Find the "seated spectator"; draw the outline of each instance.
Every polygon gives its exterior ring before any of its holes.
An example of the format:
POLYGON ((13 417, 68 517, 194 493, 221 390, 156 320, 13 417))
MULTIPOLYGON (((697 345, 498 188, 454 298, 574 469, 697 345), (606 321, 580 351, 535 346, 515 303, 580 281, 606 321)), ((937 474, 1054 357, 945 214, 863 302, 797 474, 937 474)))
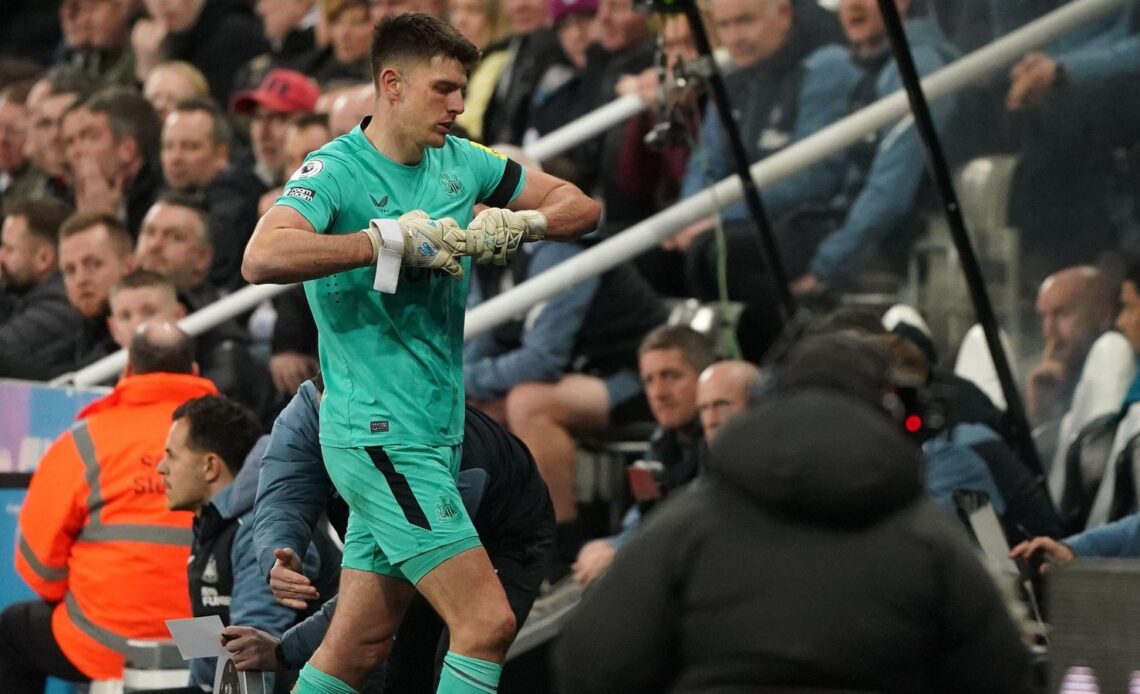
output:
POLYGON ((72 367, 72 339, 82 329, 83 319, 69 304, 62 276, 59 271, 58 231, 71 212, 66 204, 50 199, 31 198, 12 202, 7 205, 0 233, 0 322, 0 377, 47 381, 72 367))
POLYGON ((1026 378, 1026 413, 1031 425, 1035 426, 1061 417, 1070 407, 1075 389, 1086 359, 1094 343, 1111 328, 1115 307, 1113 291, 1108 281, 1098 269, 1090 266, 1075 266, 1056 272, 1042 283, 1037 295, 1036 310, 1041 319, 1042 336, 1045 344, 1041 360, 1031 368, 1026 378))
POLYGON ((263 183, 271 187, 281 185, 292 172, 283 170, 284 139, 290 117, 296 114, 312 112, 320 92, 319 87, 303 74, 292 70, 276 69, 268 73, 257 88, 236 94, 230 110, 239 115, 252 115, 250 133, 255 160, 254 172, 263 183))
POLYGON ((64 63, 85 71, 98 80, 100 86, 117 86, 134 87, 136 83, 134 57, 130 44, 131 24, 135 7, 133 0, 72 0, 61 5, 61 15, 69 15, 63 25, 77 42, 64 45, 57 62, 64 63))
MULTIPOLYGON (((758 380, 760 373, 756 365, 743 361, 721 361, 708 366, 701 374, 698 380, 696 394, 696 405, 705 445, 711 445, 717 433, 724 424, 747 409, 751 393, 758 380)), ((635 498, 639 503, 634 505, 625 516, 622 525, 622 532, 618 535, 591 542, 584 546, 573 568, 575 577, 579 584, 588 585, 598 578, 608 568, 617 552, 641 524, 643 519, 642 508, 649 510, 649 505, 635 498)), ((703 469, 698 468, 697 474, 703 473, 703 469)), ((649 460, 659 460, 650 456, 649 460)))
POLYGON ((155 467, 163 457, 163 443, 172 411, 185 401, 216 392, 212 383, 196 376, 190 339, 169 323, 153 323, 137 334, 130 346, 127 374, 109 395, 84 408, 76 425, 59 437, 38 464, 20 513, 16 569, 40 599, 12 604, 0 616, 0 680, 8 692, 42 692, 47 675, 75 682, 120 679, 124 663, 123 652, 127 639, 164 639, 170 637, 164 620, 190 616, 186 567, 190 551, 192 514, 167 509, 163 483, 155 467))
POLYGON ((169 187, 179 191, 193 193, 202 197, 208 210, 213 254, 208 276, 211 285, 229 291, 245 285, 240 274, 241 257, 258 219, 257 204, 266 187, 253 174, 230 163, 230 149, 233 135, 226 117, 211 100, 204 99, 179 103, 165 122, 162 134, 162 169, 169 187))
POLYGON ((249 3, 220 0, 187 0, 183 2, 162 2, 158 0, 144 0, 149 17, 137 20, 132 31, 131 41, 136 57, 136 77, 139 82, 145 81, 150 71, 164 60, 181 60, 191 63, 205 75, 210 85, 210 93, 218 103, 228 103, 236 71, 253 58, 269 49, 260 22, 249 3))
MULTIPOLYGON (((611 422, 627 421, 645 409, 635 368, 638 344, 652 328, 667 319, 665 306, 632 269, 621 265, 597 278, 585 281, 529 313, 527 317, 467 342, 464 351, 464 380, 468 399, 504 423, 529 446, 550 489, 563 539, 574 545, 577 512, 574 488, 575 436, 604 429, 611 422)), ((490 265, 477 266, 468 304, 475 305, 582 252, 581 244, 540 242, 526 247, 507 268, 490 265)), ((578 547, 569 546, 567 558, 572 558, 578 547)))
MULTIPOLYGON (((666 495, 690 482, 704 468, 705 446, 697 409, 697 387, 699 376, 714 360, 713 345, 706 337, 686 326, 662 326, 647 334, 639 349, 639 369, 651 412, 657 427, 651 436, 644 460, 661 465, 660 477, 657 481, 661 494, 666 495)), ((631 510, 623 523, 623 533, 615 537, 587 542, 578 553, 572 567, 576 581, 583 585, 591 583, 610 565, 616 552, 640 521, 641 505, 631 510)), ((562 556, 575 549, 571 541, 578 538, 570 532, 575 526, 560 525, 559 550, 562 556)))
POLYGON ((66 154, 60 125, 63 115, 75 104, 86 100, 94 91, 96 84, 93 79, 84 73, 68 67, 58 67, 50 70, 34 84, 27 98, 27 107, 29 120, 26 144, 26 152, 32 167, 33 182, 28 186, 28 197, 43 197, 48 196, 71 203, 71 184, 67 168, 66 154))
MULTIPOLYGON (((136 264, 141 268, 164 276, 177 289, 179 316, 199 310, 222 297, 220 291, 207 280, 206 272, 213 254, 209 218, 195 199, 171 193, 161 198, 147 215, 135 255, 136 264)), ((249 353, 249 335, 233 320, 227 320, 199 337, 198 350, 203 373, 216 383, 222 392, 261 413, 265 413, 271 398, 264 369, 256 365, 249 353)), ((145 285, 154 287, 154 278, 146 278, 145 285)))
POLYGON ((176 105, 184 101, 203 98, 209 96, 209 86, 204 75, 191 64, 183 61, 166 61, 156 66, 149 74, 143 86, 143 94, 155 109, 161 122, 165 124, 166 118, 176 105))
MULTIPOLYGON (((767 157, 831 124, 846 114, 848 105, 842 95, 850 93, 860 76, 846 52, 834 45, 821 48, 812 41, 806 25, 806 12, 788 0, 712 0, 710 15, 736 69, 725 78, 730 99, 740 114, 741 137, 750 162, 767 157)), ((746 303, 737 329, 744 357, 757 362, 776 335, 776 306, 759 300, 774 293, 756 255, 754 226, 742 202, 725 209, 726 239, 732 239, 727 268, 729 298, 746 303)), ((680 196, 690 198, 736 170, 715 106, 709 102, 703 116, 699 143, 687 162, 680 196)), ((718 295, 717 246, 713 235, 705 233, 714 226, 711 218, 699 221, 661 244, 665 250, 689 253, 690 287, 699 298, 711 300, 718 295)), ((791 209, 792 191, 800 180, 806 192, 823 200, 834 196, 841 186, 846 164, 841 153, 763 191, 764 206, 771 220, 777 220, 791 209)), ((781 239, 781 259, 790 266, 798 262, 802 273, 803 260, 793 261, 788 245, 798 238, 781 239)))
POLYGON ((447 4, 448 20, 462 35, 482 51, 480 61, 469 77, 464 112, 456 117, 456 122, 473 140, 482 142, 482 128, 485 109, 509 56, 506 38, 510 30, 501 0, 449 0, 447 4))
POLYGON ((122 216, 132 237, 136 237, 143 217, 153 202, 161 185, 159 158, 161 127, 157 114, 145 98, 125 88, 110 88, 98 92, 80 105, 73 107, 62 117, 61 128, 68 169, 72 181, 76 211, 113 214, 122 216))
MULTIPOLYGON (((534 91, 529 109, 527 139, 543 136, 579 118, 589 112, 596 99, 595 91, 597 86, 586 81, 587 48, 593 43, 597 32, 596 20, 598 12, 598 0, 552 1, 550 10, 554 30, 566 61, 552 63, 542 72, 534 91)), ((572 171, 570 181, 575 179, 572 171)))
MULTIPOLYGON (((597 40, 586 47, 586 57, 581 81, 584 86, 581 105, 569 110, 567 123, 575 117, 600 107, 617 98, 616 86, 623 76, 640 73, 654 65, 656 41, 650 34, 647 15, 639 11, 632 0, 609 0, 598 3, 594 24, 597 40)), ((571 179, 585 191, 602 190, 606 200, 606 208, 621 216, 626 202, 617 197, 607 187, 612 181, 618 155, 624 144, 624 125, 617 125, 595 138, 575 148, 562 158, 562 163, 568 163, 572 168, 571 179)), ((566 40, 573 51, 581 49, 573 44, 583 38, 567 24, 560 36, 560 48, 566 40)), ((572 57, 563 53, 561 62, 568 62, 572 57)), ((547 126, 556 125, 548 121, 547 126)))
MULTIPOLYGON (((1032 283, 1063 264, 1096 263, 1103 254, 1114 252, 1121 243, 1135 243, 1134 185, 1131 171, 1135 154, 1120 153, 1134 147, 1140 135, 1140 103, 1131 87, 1140 71, 1140 9, 1131 1, 1122 8, 1070 30, 1043 48, 1024 57, 1010 70, 1005 106, 1017 136, 1018 158, 1010 194, 1010 224, 1035 242, 1024 247, 1021 274, 1032 283)), ((993 15, 999 19, 1002 33, 1054 8, 1053 3, 991 3, 993 15)))
POLYGON ((19 82, 0 88, 0 213, 6 201, 28 196, 34 192, 36 180, 25 151, 25 145, 27 133, 28 113, 26 103, 32 82, 19 82))
POLYGON ((115 351, 116 347, 108 326, 110 288, 135 267, 130 234, 118 218, 107 214, 79 212, 68 219, 59 229, 59 263, 69 303, 84 321, 82 329, 74 338, 71 366, 76 369, 86 366, 115 351))
POLYGON ((368 79, 371 75, 370 52, 373 25, 369 19, 369 8, 367 0, 321 0, 323 19, 328 29, 329 45, 314 61, 307 73, 323 86, 342 81, 357 82, 368 79))
POLYGON ((274 67, 281 67, 306 72, 310 70, 316 56, 316 44, 315 29, 318 19, 317 0, 258 0, 254 5, 255 12, 259 15, 265 37, 269 43, 269 52, 252 60, 248 69, 253 73, 262 73, 274 67))
MULTIPOLYGON (((840 289, 855 278, 873 256, 879 255, 886 269, 900 272, 920 225, 918 212, 921 189, 926 178, 921 143, 910 119, 881 128, 872 139, 848 148, 838 169, 843 178, 821 182, 821 169, 815 166, 764 191, 768 213, 778 221, 776 235, 793 294, 800 296, 816 296, 830 287, 840 289)), ((851 62, 860 71, 850 89, 827 95, 832 104, 853 112, 899 89, 902 81, 891 57, 885 28, 875 0, 840 0, 838 15, 848 42, 851 62)), ((918 14, 920 3, 900 0, 899 5, 918 72, 924 76, 946 65, 957 56, 957 52, 943 37, 932 19, 918 14)), ((754 240, 746 235, 729 245, 730 278, 735 268, 755 268, 761 263, 754 240)), ((945 133, 957 108, 957 98, 952 96, 931 103, 932 116, 939 132, 945 133)), ((775 292, 762 286, 768 280, 760 274, 758 295, 772 297, 757 305, 760 311, 774 311, 775 292)))
POLYGON ((135 260, 138 267, 166 276, 184 296, 191 310, 196 310, 220 298, 220 290, 209 281, 208 270, 212 265, 214 250, 211 221, 199 198, 186 194, 171 192, 163 195, 146 214, 135 252, 135 260))
MULTIPOLYGON (((262 431, 253 412, 224 397, 209 394, 184 403, 174 410, 163 457, 155 469, 165 482, 167 506, 173 511, 189 511, 194 514, 193 537, 188 573, 192 613, 195 617, 218 616, 225 627, 234 624, 248 625, 278 637, 297 620, 299 613, 275 600, 259 568, 253 541, 253 513, 263 446, 255 446, 262 431)), ((191 663, 190 686, 205 690, 213 687, 216 663, 214 658, 195 658, 191 663)), ((320 569, 316 551, 308 553, 313 563, 305 568, 314 576, 320 569)), ((268 673, 267 689, 272 686, 273 673, 268 673)))
POLYGON ((1002 693, 1032 691, 1030 657, 996 590, 958 524, 921 498, 919 451, 879 409, 834 392, 804 387, 769 398, 725 427, 711 447, 709 469, 701 483, 657 511, 652 521, 624 547, 610 570, 570 618, 554 651, 561 691, 578 693, 707 690, 713 681, 722 690, 860 691, 904 694, 941 691, 1002 693))
POLYGON ((760 376, 760 370, 752 363, 740 360, 717 362, 706 368, 701 374, 698 381, 696 403, 705 442, 710 446, 713 442, 717 432, 727 421, 744 411, 748 406, 751 394, 760 376))
POLYGON ((503 6, 511 34, 506 46, 507 58, 498 75, 490 98, 485 105, 481 130, 482 140, 489 143, 521 145, 526 129, 532 95, 543 72, 553 64, 565 61, 555 34, 548 28, 551 22, 547 0, 505 0, 503 6))

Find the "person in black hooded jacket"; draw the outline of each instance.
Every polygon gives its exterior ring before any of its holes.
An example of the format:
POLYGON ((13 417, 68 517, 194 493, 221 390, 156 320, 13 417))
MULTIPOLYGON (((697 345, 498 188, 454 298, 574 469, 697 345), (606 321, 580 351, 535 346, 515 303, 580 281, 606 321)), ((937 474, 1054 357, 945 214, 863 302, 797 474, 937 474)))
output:
POLYGON ((743 692, 765 687, 794 687, 796 691, 940 692, 1012 693, 1026 690, 1030 675, 1029 656, 993 584, 954 522, 922 497, 920 453, 879 410, 842 394, 819 388, 802 388, 764 398, 758 406, 727 424, 712 446, 708 476, 688 492, 667 501, 628 544, 564 630, 554 656, 561 691, 588 694, 592 692, 743 692))

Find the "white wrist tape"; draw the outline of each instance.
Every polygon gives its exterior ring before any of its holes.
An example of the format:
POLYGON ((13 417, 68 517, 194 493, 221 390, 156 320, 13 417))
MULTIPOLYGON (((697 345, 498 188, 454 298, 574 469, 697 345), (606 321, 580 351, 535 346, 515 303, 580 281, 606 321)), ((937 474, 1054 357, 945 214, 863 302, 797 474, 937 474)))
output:
MULTIPOLYGON (((381 240, 376 263, 376 273, 373 287, 377 291, 385 293, 395 293, 402 265, 404 250, 404 235, 397 220, 385 219, 377 219, 370 222, 369 230, 378 234, 381 240)), ((374 238, 371 233, 369 238, 374 238)))

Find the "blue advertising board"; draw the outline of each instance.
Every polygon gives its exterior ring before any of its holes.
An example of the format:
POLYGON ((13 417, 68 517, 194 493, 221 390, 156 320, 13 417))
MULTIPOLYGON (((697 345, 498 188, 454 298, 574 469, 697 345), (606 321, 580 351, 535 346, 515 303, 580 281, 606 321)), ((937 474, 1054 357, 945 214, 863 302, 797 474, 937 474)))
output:
POLYGON ((52 387, 40 383, 6 380, 0 380, 0 472, 31 472, 53 440, 73 423, 78 412, 89 403, 105 394, 106 389, 83 389, 52 387))

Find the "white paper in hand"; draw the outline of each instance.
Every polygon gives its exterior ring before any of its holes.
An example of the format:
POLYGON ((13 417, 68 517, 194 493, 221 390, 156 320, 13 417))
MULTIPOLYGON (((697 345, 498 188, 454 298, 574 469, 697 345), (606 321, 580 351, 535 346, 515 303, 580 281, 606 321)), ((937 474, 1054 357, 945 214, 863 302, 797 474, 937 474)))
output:
POLYGON ((220 641, 221 633, 224 626, 218 614, 206 617, 165 620, 166 624, 179 650, 182 657, 186 660, 197 658, 221 656, 225 652, 220 641))

